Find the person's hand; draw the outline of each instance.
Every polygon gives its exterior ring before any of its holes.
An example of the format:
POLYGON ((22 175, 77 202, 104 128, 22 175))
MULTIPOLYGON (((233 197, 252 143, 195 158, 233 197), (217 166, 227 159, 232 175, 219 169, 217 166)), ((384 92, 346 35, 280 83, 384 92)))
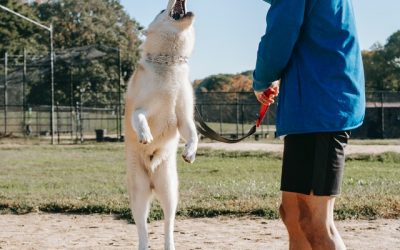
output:
POLYGON ((268 88, 271 89, 273 94, 269 95, 271 96, 266 96, 264 93, 264 91, 254 91, 255 95, 257 99, 261 104, 269 106, 270 105, 274 103, 275 101, 274 102, 275 97, 277 97, 279 93, 279 87, 280 81, 276 81, 272 83, 272 85, 268 88))

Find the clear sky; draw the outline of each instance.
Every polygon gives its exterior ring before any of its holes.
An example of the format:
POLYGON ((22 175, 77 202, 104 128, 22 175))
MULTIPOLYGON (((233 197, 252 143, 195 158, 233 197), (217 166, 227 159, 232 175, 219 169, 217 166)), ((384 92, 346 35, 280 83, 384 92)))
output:
MULTIPOLYGON (((253 69, 255 65, 257 47, 261 36, 264 34, 266 26, 265 18, 269 5, 261 0, 188 0, 188 9, 196 14, 195 24, 197 36, 195 51, 190 61, 192 80, 200 79, 212 74, 225 73, 237 73, 253 69)), ((384 44, 389 36, 400 28, 400 0, 353 0, 356 16, 359 36, 362 49, 369 49, 376 41, 384 44)), ((122 4, 131 16, 137 20, 145 28, 159 12, 166 7, 168 0, 121 0, 122 4)))

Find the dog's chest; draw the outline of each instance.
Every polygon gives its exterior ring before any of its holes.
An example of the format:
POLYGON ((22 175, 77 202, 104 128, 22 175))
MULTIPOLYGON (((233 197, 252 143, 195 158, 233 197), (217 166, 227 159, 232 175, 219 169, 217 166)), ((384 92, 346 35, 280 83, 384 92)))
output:
POLYGON ((167 103, 166 99, 162 102, 160 102, 157 109, 152 111, 148 119, 149 126, 154 136, 163 135, 173 134, 177 131, 178 121, 176 110, 176 101, 170 99, 167 103))
POLYGON ((165 110, 165 111, 152 115, 148 120, 150 128, 159 130, 163 130, 171 128, 176 128, 178 123, 176 112, 172 110, 165 110))

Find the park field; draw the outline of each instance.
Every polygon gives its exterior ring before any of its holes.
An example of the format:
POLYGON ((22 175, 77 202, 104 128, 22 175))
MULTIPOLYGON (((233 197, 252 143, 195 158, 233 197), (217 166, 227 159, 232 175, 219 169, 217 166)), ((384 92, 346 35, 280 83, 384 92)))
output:
MULTIPOLYGON (((107 144, 98 144, 54 146, 21 144, 0 144, 0 212, 20 214, 39 211, 43 212, 87 214, 95 213, 106 214, 114 214, 123 218, 130 218, 127 195, 123 144, 107 144)), ((185 163, 178 157, 178 163, 180 182, 180 199, 177 216, 183 218, 194 217, 212 217, 221 215, 238 216, 258 216, 270 219, 278 219, 280 168, 281 160, 279 155, 265 152, 233 152, 204 149, 199 150, 196 162, 191 165, 185 163)), ((350 155, 347 159, 342 197, 338 200, 335 213, 337 219, 374 219, 378 218, 395 219, 400 218, 400 153, 385 153, 378 155, 350 155)), ((162 211, 156 202, 152 207, 151 219, 162 219, 162 211)))

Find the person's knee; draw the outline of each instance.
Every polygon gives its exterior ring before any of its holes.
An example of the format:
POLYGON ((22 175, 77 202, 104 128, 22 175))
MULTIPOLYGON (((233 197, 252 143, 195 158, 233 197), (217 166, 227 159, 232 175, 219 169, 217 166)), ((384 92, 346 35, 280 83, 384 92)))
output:
POLYGON ((279 208, 279 212, 282 220, 286 226, 289 230, 293 228, 298 228, 299 226, 299 219, 298 212, 295 212, 293 207, 290 207, 284 204, 281 204, 279 208))
POLYGON ((315 231, 315 225, 313 225, 313 220, 312 216, 313 216, 311 211, 306 202, 302 200, 299 200, 299 221, 300 227, 308 239, 309 241, 311 237, 312 239, 313 234, 315 231))
POLYGON ((299 200, 299 208, 300 212, 299 221, 300 227, 309 242, 313 246, 320 244, 320 243, 330 239, 332 234, 333 230, 330 225, 325 218, 311 209, 305 201, 299 200))

